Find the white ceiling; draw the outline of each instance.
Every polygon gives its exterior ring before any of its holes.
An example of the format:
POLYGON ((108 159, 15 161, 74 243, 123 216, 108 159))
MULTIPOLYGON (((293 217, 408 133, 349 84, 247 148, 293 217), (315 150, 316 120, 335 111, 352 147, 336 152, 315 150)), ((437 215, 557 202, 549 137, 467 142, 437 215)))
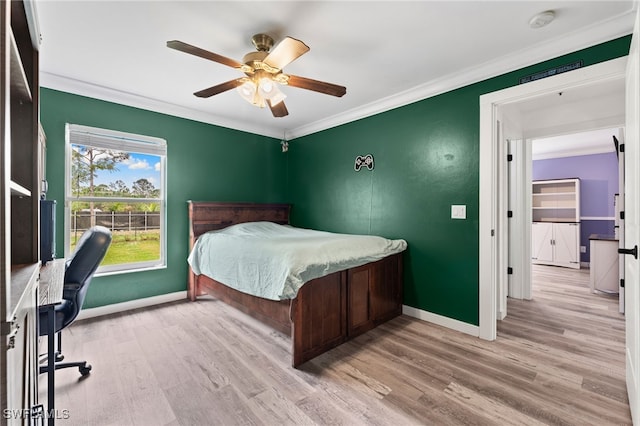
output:
POLYGON ((534 160, 541 159, 614 152, 613 136, 620 138, 620 129, 625 127, 625 83, 623 78, 614 78, 591 84, 574 87, 558 93, 550 93, 509 105, 504 109, 504 113, 512 123, 520 124, 514 131, 521 133, 509 137, 532 139, 532 155, 534 160))
POLYGON ((627 34, 632 30, 634 5, 633 1, 353 1, 349 2, 327 1, 80 1, 38 0, 36 5, 42 41, 40 50, 41 82, 44 86, 269 136, 294 138, 383 111, 627 34), (283 87, 290 116, 274 119, 268 109, 259 109, 247 103, 234 90, 206 99, 196 98, 192 93, 242 75, 233 68, 167 48, 166 41, 176 39, 239 61, 254 48, 249 39, 257 32, 266 32, 278 40, 287 35, 303 40, 312 50, 285 68, 285 72, 347 86, 347 95, 337 98, 293 87, 283 87), (534 14, 550 9, 556 11, 556 19, 545 28, 529 29, 528 22, 534 14))
POLYGON ((580 155, 588 155, 613 152, 617 151, 612 137, 614 136, 620 140, 619 128, 608 128, 595 130, 537 139, 532 140, 532 159, 535 160, 573 156, 580 155))

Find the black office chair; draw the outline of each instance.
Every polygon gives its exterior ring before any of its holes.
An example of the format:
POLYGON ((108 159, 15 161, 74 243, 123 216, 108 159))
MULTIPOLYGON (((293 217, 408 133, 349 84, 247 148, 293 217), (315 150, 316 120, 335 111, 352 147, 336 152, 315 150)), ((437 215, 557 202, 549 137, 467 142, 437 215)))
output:
MULTIPOLYGON (((75 320, 81 309, 92 278, 95 272, 105 255, 112 239, 111 233, 106 227, 96 226, 85 231, 78 242, 74 251, 65 263, 65 271, 62 303, 56 306, 54 315, 55 321, 54 329, 58 336, 57 344, 55 370, 71 367, 78 367, 82 376, 88 375, 92 367, 86 361, 62 363, 64 357, 61 353, 61 331, 75 320)), ((50 326, 47 312, 40 312, 39 319, 39 336, 47 335, 50 326)), ((40 366, 40 373, 48 372, 48 366, 40 366)))

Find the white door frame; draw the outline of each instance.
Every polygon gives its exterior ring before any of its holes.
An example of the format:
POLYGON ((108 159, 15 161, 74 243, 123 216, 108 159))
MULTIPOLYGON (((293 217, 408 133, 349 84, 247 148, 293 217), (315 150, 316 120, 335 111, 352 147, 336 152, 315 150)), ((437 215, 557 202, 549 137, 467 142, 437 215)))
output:
MULTIPOLYGON (((510 152, 513 156, 510 162, 511 168, 509 186, 509 209, 513 212, 513 216, 508 220, 509 256, 509 267, 512 267, 512 273, 508 276, 509 282, 508 297, 515 299, 524 299, 528 300, 532 298, 531 289, 531 260, 532 254, 531 233, 532 213, 531 204, 532 144, 532 139, 525 139, 520 129, 520 137, 510 141, 510 152)), ((502 302, 506 305, 506 299, 502 302)))
MULTIPOLYGON (((625 166, 624 209, 625 213, 624 230, 624 248, 628 249, 640 245, 640 198, 637 193, 640 186, 640 34, 640 10, 636 10, 634 26, 628 60, 628 66, 625 82, 625 112, 626 116, 625 129, 625 153, 624 162, 625 166)), ((639 327, 640 319, 640 290, 637 285, 640 280, 640 269, 637 258, 627 254, 624 260, 624 277, 626 284, 623 296, 625 304, 625 331, 626 385, 632 420, 634 424, 640 424, 640 381, 639 377, 640 363, 640 331, 639 327)))
POLYGON ((532 82, 490 93, 480 96, 479 199, 479 337, 488 340, 495 340, 497 333, 498 288, 503 288, 507 280, 507 270, 498 266, 505 265, 508 254, 506 213, 502 208, 507 202, 502 198, 506 195, 504 176, 505 161, 501 161, 500 155, 503 150, 498 142, 498 121, 501 106, 530 99, 551 93, 625 77, 627 57, 623 57, 532 82))

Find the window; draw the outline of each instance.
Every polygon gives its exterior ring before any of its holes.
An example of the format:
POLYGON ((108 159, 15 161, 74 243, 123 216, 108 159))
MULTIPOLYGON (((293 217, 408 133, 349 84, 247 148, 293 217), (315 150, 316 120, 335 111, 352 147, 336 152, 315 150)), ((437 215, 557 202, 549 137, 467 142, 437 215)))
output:
POLYGON ((113 237, 112 243, 98 271, 102 273, 135 270, 165 266, 166 240, 165 224, 166 184, 166 141, 163 139, 71 124, 66 125, 66 158, 65 213, 65 254, 70 254, 82 233, 91 226, 100 225, 111 229, 113 237))

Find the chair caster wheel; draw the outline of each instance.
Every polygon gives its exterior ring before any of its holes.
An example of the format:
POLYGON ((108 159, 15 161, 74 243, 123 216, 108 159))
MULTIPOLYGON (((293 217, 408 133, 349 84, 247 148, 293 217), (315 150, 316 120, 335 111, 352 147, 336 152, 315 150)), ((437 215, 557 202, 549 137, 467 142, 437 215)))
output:
POLYGON ((79 367, 80 374, 83 376, 85 376, 89 374, 92 368, 92 366, 87 364, 85 367, 79 367))

